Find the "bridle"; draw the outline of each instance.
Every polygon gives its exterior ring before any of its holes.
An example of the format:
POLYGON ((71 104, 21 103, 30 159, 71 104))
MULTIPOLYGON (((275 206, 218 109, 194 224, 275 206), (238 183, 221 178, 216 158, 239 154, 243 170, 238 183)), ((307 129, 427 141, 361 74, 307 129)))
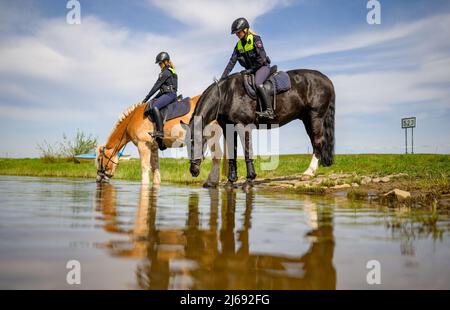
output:
MULTIPOLYGON (((128 126, 131 121, 132 117, 135 113, 136 109, 135 109, 130 117, 130 118, 123 132, 119 141, 114 147, 112 154, 108 157, 105 151, 107 146, 103 146, 100 151, 100 155, 104 155, 100 158, 99 169, 97 169, 97 175, 105 176, 112 179, 113 175, 106 172, 106 168, 110 162, 111 162, 116 165, 119 163, 115 161, 114 162, 113 158, 118 150, 119 146, 123 139, 127 130, 128 126), (103 160, 104 156, 107 160, 106 165, 103 165, 103 160)), ((123 153, 124 150, 126 146, 126 144, 125 144, 121 152, 123 153)))
POLYGON ((111 156, 108 157, 105 151, 106 147, 107 146, 103 146, 100 151, 100 154, 103 155, 100 159, 99 169, 97 170, 97 174, 100 174, 109 178, 112 178, 113 175, 106 172, 106 168, 109 163, 112 162, 112 163, 117 165, 118 163, 113 160, 112 158, 114 155, 115 151, 113 152, 111 156), (104 157, 109 160, 108 161, 104 167, 103 164, 103 157, 104 157))
MULTIPOLYGON (((219 80, 216 79, 218 78, 214 78, 214 80, 213 80, 218 90, 219 95, 218 106, 215 116, 215 119, 213 120, 217 121, 221 106, 222 101, 222 97, 221 90, 219 84, 219 80)), ((199 159, 192 159, 189 161, 193 164, 199 164, 201 160, 199 159)), ((190 142, 191 140, 191 146, 192 146, 194 142, 194 138, 191 137, 190 142)), ((202 157, 203 155, 203 146, 202 148, 202 157)), ((192 149, 191 152, 192 154, 192 149)))

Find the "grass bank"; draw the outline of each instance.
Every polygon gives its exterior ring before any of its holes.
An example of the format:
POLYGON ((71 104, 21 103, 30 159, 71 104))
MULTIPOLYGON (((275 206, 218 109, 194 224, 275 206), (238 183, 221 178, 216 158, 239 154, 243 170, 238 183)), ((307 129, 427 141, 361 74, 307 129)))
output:
MULTIPOLYGON (((410 197, 407 201, 408 205, 424 207, 436 206, 440 208, 450 209, 450 155, 418 154, 401 155, 385 154, 365 154, 361 155, 337 155, 333 167, 320 167, 317 175, 313 180, 301 181, 301 173, 309 166, 310 155, 279 155, 277 168, 273 170, 262 170, 262 163, 269 161, 259 158, 255 160, 255 166, 258 177, 254 183, 262 190, 299 193, 320 194, 346 194, 349 199, 376 201, 386 204, 399 205, 399 195, 387 200, 385 195, 395 189, 400 189, 407 192, 410 197)), ((93 162, 83 163, 76 163, 60 159, 52 162, 41 159, 0 159, 0 175, 82 178, 89 178, 94 180, 96 176, 96 170, 93 162)), ((183 159, 161 158, 160 163, 162 181, 187 184, 202 184, 207 177, 211 164, 211 160, 204 160, 199 178, 192 178, 189 172, 189 160, 183 159)), ((120 162, 114 177, 116 179, 139 181, 141 177, 140 170, 140 162, 136 159, 120 162)), ((244 160, 238 160, 238 173, 240 177, 236 186, 244 185, 246 172, 244 160)), ((226 177, 222 175, 222 181, 226 181, 226 177)))
MULTIPOLYGON (((407 178, 416 181, 424 186, 437 184, 448 185, 450 176, 450 155, 418 154, 401 155, 387 154, 365 154, 361 155, 337 155, 333 167, 320 167, 318 173, 325 176, 344 173, 355 175, 355 180, 361 176, 381 176, 400 173, 407 174, 407 178)), ((0 175, 37 176, 83 178, 95 178, 96 172, 94 163, 75 163, 62 160, 50 163, 40 159, 0 159, 0 175)), ((211 160, 206 160, 202 165, 200 178, 191 178, 189 171, 189 161, 184 159, 160 158, 160 164, 162 181, 181 183, 200 183, 207 177, 211 164, 211 160)), ((292 177, 299 176, 308 166, 310 159, 310 155, 280 155, 277 168, 273 170, 261 170, 261 162, 268 162, 259 158, 255 160, 255 167, 259 178, 267 178, 292 177)), ((113 178, 127 180, 140 180, 140 164, 138 160, 121 161, 113 178)), ((246 172, 244 163, 241 159, 238 164, 238 173, 241 177, 245 177, 246 172)))

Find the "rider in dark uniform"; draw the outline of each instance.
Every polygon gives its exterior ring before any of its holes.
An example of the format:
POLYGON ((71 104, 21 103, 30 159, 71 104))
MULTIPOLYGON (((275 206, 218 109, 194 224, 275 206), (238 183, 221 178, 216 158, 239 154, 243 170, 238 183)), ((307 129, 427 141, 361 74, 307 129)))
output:
POLYGON ((168 53, 162 52, 156 56, 156 62, 162 68, 158 79, 148 94, 142 102, 146 103, 159 89, 159 93, 154 97, 155 101, 152 105, 146 109, 146 113, 152 113, 156 124, 156 131, 148 134, 152 135, 157 140, 160 149, 165 149, 162 140, 164 135, 163 130, 163 121, 160 110, 175 101, 177 94, 177 87, 178 83, 177 79, 177 75, 168 53))
POLYGON ((229 62, 222 75, 222 79, 226 78, 233 69, 237 61, 245 68, 248 73, 255 73, 255 78, 256 92, 262 105, 263 111, 258 113, 260 117, 272 119, 274 118, 274 112, 270 101, 265 91, 263 84, 269 76, 270 72, 270 60, 265 51, 261 38, 250 30, 249 22, 244 18, 238 18, 232 23, 231 30, 231 34, 236 34, 239 40, 235 47, 229 62))

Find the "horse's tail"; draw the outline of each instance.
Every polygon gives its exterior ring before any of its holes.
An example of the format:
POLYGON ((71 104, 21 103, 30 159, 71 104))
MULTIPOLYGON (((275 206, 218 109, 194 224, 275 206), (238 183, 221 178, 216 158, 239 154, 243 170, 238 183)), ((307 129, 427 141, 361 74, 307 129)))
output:
POLYGON ((332 94, 330 99, 330 103, 327 111, 324 117, 323 127, 324 131, 324 141, 322 147, 320 151, 320 158, 322 166, 331 166, 334 161, 334 153, 335 137, 334 133, 335 129, 335 93, 333 88, 332 90, 332 94))

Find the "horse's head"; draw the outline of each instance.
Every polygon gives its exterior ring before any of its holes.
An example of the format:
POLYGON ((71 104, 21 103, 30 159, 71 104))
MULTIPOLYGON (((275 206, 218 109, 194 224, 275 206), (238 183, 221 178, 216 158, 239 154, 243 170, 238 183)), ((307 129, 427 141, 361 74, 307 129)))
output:
POLYGON ((196 126, 190 127, 190 129, 194 130, 191 140, 187 142, 190 161, 190 172, 193 177, 199 176, 201 163, 204 158, 205 149, 209 146, 211 151, 211 159, 220 159, 222 157, 223 153, 220 147, 220 138, 224 132, 216 120, 208 124, 202 131, 199 125, 199 128, 195 129, 196 126))
POLYGON ((191 134, 187 136, 186 140, 190 136, 189 142, 187 144, 188 152, 190 160, 190 172, 193 177, 197 177, 200 173, 200 168, 202 160, 204 155, 203 152, 206 145, 206 139, 203 135, 202 121, 202 117, 195 116, 197 117, 192 118, 189 127, 189 131, 187 131, 191 134))
POLYGON ((100 146, 97 148, 96 155, 97 176, 96 180, 98 183, 103 182, 109 182, 109 179, 113 177, 115 170, 117 166, 119 156, 117 151, 116 153, 114 148, 108 148, 105 146, 100 146))
POLYGON ((197 177, 200 173, 200 166, 202 161, 207 139, 203 134, 206 125, 210 124, 212 121, 217 120, 220 110, 220 103, 221 99, 219 82, 215 80, 215 83, 211 84, 202 94, 199 98, 189 123, 189 130, 187 135, 186 133, 186 143, 190 160, 190 172, 193 177, 197 177))

